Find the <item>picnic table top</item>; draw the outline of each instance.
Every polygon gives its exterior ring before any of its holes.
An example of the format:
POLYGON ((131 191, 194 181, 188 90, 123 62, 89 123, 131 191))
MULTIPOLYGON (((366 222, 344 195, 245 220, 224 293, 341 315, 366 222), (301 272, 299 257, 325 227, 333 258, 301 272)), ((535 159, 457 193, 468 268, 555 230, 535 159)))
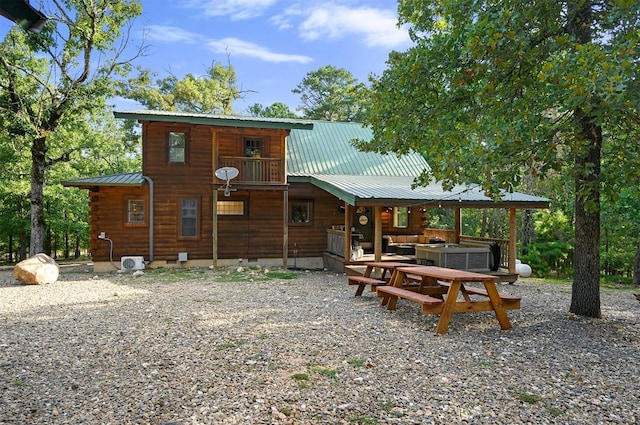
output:
POLYGON ((436 266, 427 266, 415 265, 408 267, 401 266, 394 268, 398 271, 405 273, 410 273, 416 275, 432 277, 439 279, 451 280, 474 281, 479 282, 494 281, 494 282, 498 280, 496 276, 489 275, 462 270, 445 268, 436 266))

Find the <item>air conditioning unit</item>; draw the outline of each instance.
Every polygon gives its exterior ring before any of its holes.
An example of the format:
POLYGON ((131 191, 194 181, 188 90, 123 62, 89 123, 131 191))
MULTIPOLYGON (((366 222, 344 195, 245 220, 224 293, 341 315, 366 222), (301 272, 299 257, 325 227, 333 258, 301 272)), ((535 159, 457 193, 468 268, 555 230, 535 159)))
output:
POLYGON ((145 268, 144 261, 144 256, 122 256, 121 259, 121 269, 126 270, 141 270, 145 268))

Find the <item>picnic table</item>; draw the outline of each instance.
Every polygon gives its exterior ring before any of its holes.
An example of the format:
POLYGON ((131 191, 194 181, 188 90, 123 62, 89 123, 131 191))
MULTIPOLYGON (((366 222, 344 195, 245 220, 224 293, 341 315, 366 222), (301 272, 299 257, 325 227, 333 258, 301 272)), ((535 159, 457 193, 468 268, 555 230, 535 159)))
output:
POLYGON ((371 291, 375 291, 378 286, 387 285, 393 274, 396 267, 409 267, 413 265, 411 263, 407 263, 392 261, 373 261, 362 263, 366 266, 365 271, 362 276, 348 276, 348 285, 359 285, 354 296, 361 296, 366 286, 370 284, 371 291), (374 269, 379 269, 380 271, 379 275, 372 276, 374 269))
POLYGON ((509 295, 500 295, 496 286, 497 277, 468 271, 444 268, 435 266, 415 266, 409 267, 399 266, 394 268, 393 274, 387 286, 376 286, 377 295, 382 298, 382 305, 386 305, 388 310, 395 310, 398 299, 405 299, 421 304, 423 314, 440 314, 436 330, 439 335, 447 332, 452 313, 490 311, 494 312, 502 330, 511 329, 511 324, 505 310, 520 309, 520 298, 509 295), (415 280, 416 275, 422 278, 418 290, 411 290, 403 287, 407 281, 415 280), (478 281, 484 285, 484 289, 472 287, 464 284, 478 281), (462 300, 458 299, 461 294, 462 300))

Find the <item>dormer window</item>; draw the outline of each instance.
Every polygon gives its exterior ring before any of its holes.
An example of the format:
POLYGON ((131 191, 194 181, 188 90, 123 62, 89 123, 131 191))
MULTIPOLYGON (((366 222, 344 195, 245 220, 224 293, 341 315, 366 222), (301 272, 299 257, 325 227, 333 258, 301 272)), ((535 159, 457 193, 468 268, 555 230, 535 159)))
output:
POLYGON ((256 138, 244 138, 244 156, 247 157, 260 158, 262 154, 263 147, 263 143, 262 139, 256 138))

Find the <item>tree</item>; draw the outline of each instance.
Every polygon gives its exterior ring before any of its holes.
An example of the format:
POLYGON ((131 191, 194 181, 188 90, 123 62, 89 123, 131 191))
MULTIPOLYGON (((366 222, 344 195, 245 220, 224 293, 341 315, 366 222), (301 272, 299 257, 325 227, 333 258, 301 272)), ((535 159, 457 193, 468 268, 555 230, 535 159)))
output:
POLYGON ((256 103, 252 105, 248 108, 248 112, 251 116, 258 117, 283 118, 299 118, 287 105, 281 102, 276 102, 269 106, 265 107, 261 103, 256 103))
POLYGON ((302 105, 298 108, 305 118, 330 121, 362 121, 367 110, 367 96, 368 90, 364 83, 358 82, 348 70, 329 65, 310 72, 306 76, 291 92, 301 95, 302 105))
POLYGON ((121 95, 126 98, 132 99, 153 110, 174 111, 215 114, 231 114, 233 110, 233 102, 241 98, 244 94, 237 87, 235 71, 230 63, 226 67, 215 61, 206 71, 206 76, 195 76, 189 72, 182 80, 173 75, 161 79, 153 80, 156 75, 149 70, 141 70, 138 76, 121 85, 121 95))
POLYGON ((118 0, 68 0, 50 2, 52 9, 43 11, 49 19, 40 32, 36 34, 17 29, 11 30, 0 46, 0 118, 5 137, 29 154, 31 235, 29 251, 32 255, 43 251, 45 222, 44 192, 47 172, 57 164, 71 160, 72 155, 83 148, 84 141, 81 137, 70 140, 58 136, 86 120, 93 111, 104 108, 106 99, 114 95, 114 78, 125 75, 130 69, 131 60, 143 53, 143 46, 128 59, 123 58, 128 41, 127 32, 132 19, 140 15, 142 8, 136 1, 118 0))
POLYGON ((607 190, 608 176, 602 167, 603 149, 623 166, 625 173, 618 176, 628 182, 637 181, 639 152, 640 88, 638 74, 640 30, 639 3, 630 1, 608 2, 593 0, 553 0, 490 2, 403 0, 399 7, 399 24, 412 24, 411 35, 415 45, 404 53, 392 52, 383 75, 372 83, 372 109, 369 121, 375 134, 371 142, 358 144, 362 149, 403 153, 413 150, 426 153, 430 167, 418 179, 422 183, 434 178, 443 182, 446 189, 459 182, 477 182, 495 196, 499 189, 515 190, 526 173, 542 179, 548 172, 566 170, 565 178, 573 182, 575 231, 574 272, 570 312, 595 318, 601 315, 599 285, 600 198, 602 189, 607 190))

